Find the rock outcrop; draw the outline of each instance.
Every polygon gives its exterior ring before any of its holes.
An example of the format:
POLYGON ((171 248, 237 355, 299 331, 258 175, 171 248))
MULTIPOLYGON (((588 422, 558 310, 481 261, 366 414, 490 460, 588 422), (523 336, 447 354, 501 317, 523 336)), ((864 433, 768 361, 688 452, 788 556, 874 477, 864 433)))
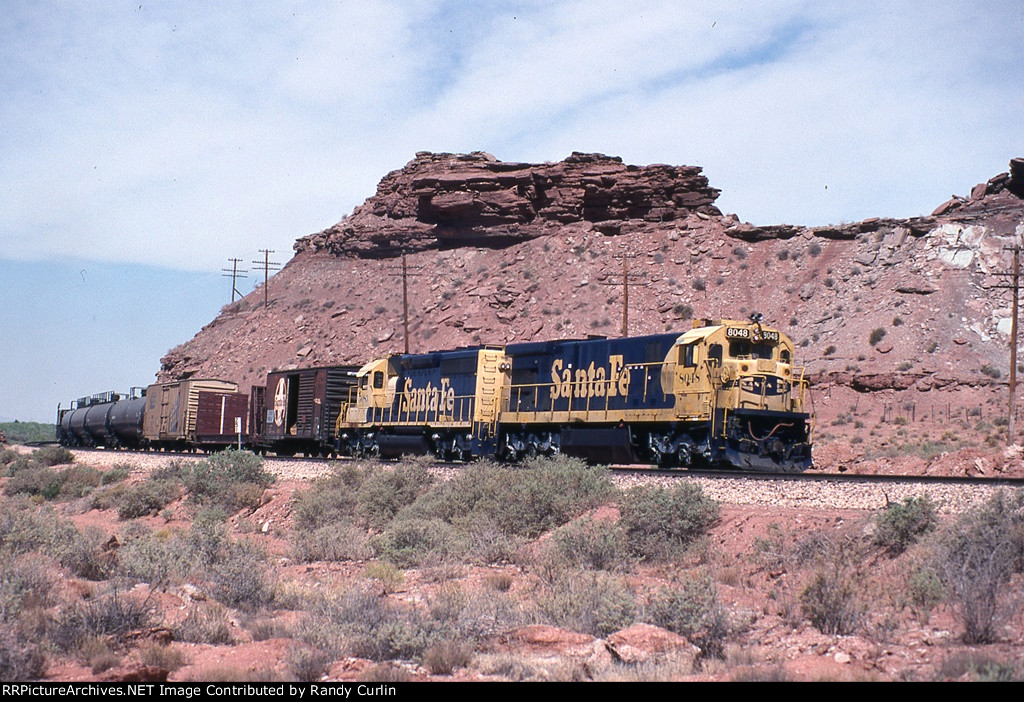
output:
POLYGON ((421 152, 404 168, 390 173, 381 180, 376 194, 335 226, 297 241, 296 252, 318 251, 365 256, 392 256, 397 253, 463 246, 499 247, 549 234, 566 225, 588 222, 606 234, 617 234, 631 222, 672 222, 694 212, 720 216, 713 204, 719 191, 710 187, 699 167, 662 165, 636 166, 622 164, 622 159, 598 154, 574 153, 563 161, 550 164, 505 163, 482 151, 464 155, 421 152))

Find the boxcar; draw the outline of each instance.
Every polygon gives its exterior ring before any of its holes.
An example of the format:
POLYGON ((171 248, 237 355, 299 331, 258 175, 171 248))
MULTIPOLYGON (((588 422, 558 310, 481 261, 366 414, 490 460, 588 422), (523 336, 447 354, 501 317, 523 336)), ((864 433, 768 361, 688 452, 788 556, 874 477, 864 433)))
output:
POLYGON ((359 366, 331 366, 272 372, 268 374, 264 394, 260 397, 253 393, 254 402, 263 405, 263 424, 260 445, 281 455, 293 455, 300 452, 306 455, 326 455, 334 450, 335 425, 341 403, 348 397, 350 389, 356 385, 359 366))
POLYGON ((143 424, 143 437, 148 444, 157 448, 172 448, 185 449, 194 448, 196 444, 196 425, 198 414, 200 392, 236 393, 238 389, 237 383, 229 381, 210 379, 189 379, 185 380, 149 385, 146 391, 146 405, 143 424))
POLYGON ((246 445, 250 444, 250 394, 238 392, 210 391, 198 392, 198 398, 195 435, 197 444, 204 449, 211 450, 221 449, 238 444, 246 445))

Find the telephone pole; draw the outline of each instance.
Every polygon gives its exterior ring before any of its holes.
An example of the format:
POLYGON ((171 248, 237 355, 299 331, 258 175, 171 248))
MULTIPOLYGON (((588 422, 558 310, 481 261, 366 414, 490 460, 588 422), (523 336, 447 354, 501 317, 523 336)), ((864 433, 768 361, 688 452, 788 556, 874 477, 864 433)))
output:
POLYGON ((1012 283, 1008 285, 997 285, 992 288, 1010 290, 1012 295, 1011 310, 1010 355, 1009 382, 1009 399, 1007 433, 1007 445, 1013 445, 1015 439, 1017 355, 1019 303, 1021 238, 1024 233, 1024 224, 1017 227, 1013 246, 1003 248, 1013 253, 1013 262, 1012 273, 998 273, 994 275, 1012 278, 1012 283))
POLYGON ((232 277, 232 297, 231 302, 235 302, 235 296, 242 297, 242 295, 237 289, 237 278, 246 278, 247 270, 238 270, 238 265, 243 259, 231 258, 229 260, 232 264, 232 269, 222 269, 222 277, 232 277))
MULTIPOLYGON (((408 287, 408 277, 411 275, 420 275, 417 273, 409 273, 409 267, 407 261, 407 254, 403 251, 401 257, 401 270, 402 284, 403 306, 403 323, 404 353, 410 354, 409 326, 408 287)), ((418 270, 423 266, 412 266, 413 270, 418 270)))
POLYGON ((278 270, 281 265, 277 262, 273 262, 269 260, 269 255, 276 252, 274 250, 260 249, 259 252, 264 254, 263 261, 257 260, 251 262, 263 267, 265 280, 264 283, 264 307, 268 308, 268 294, 269 272, 272 270, 278 270))
POLYGON ((636 280, 646 274, 632 274, 632 282, 628 264, 628 259, 637 257, 641 254, 622 253, 613 255, 613 258, 622 258, 621 282, 604 282, 603 285, 621 285, 622 289, 622 311, 621 334, 622 338, 628 336, 629 289, 631 285, 635 286, 638 285, 647 286, 647 282, 641 283, 636 280))

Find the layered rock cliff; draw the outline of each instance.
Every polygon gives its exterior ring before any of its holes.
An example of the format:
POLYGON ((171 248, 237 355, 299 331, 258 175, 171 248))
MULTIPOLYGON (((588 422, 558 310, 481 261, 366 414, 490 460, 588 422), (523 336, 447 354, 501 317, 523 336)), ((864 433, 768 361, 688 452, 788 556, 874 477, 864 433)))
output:
POLYGON ((623 225, 674 221, 694 212, 718 216, 720 212, 712 205, 718 194, 697 167, 660 165, 638 166, 623 165, 621 159, 597 154, 574 153, 561 162, 550 164, 505 163, 482 151, 464 155, 421 152, 405 167, 382 178, 376 194, 331 229, 299 239, 295 246, 296 253, 325 251, 338 255, 352 254, 367 257, 467 246, 501 247, 562 231, 567 225, 593 224, 597 230, 611 234, 621 233, 623 225))

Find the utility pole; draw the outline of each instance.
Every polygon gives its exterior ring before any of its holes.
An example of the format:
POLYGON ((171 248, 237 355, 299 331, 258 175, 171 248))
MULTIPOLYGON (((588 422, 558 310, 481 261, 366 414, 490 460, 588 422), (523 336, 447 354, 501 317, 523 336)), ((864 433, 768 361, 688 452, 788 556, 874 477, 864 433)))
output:
MULTIPOLYGON (((407 254, 403 251, 401 257, 402 292, 403 296, 403 323, 404 353, 410 354, 409 325, 408 288, 408 277, 411 275, 420 275, 417 273, 409 273, 409 267, 407 261, 407 254)), ((412 266, 413 270, 418 270, 423 266, 412 266)))
POLYGON ((1007 435, 1007 445, 1013 445, 1015 438, 1016 403, 1016 384, 1019 304, 1021 236, 1024 232, 1024 225, 1020 225, 1017 229, 1013 246, 1003 248, 1013 253, 1013 267, 1011 273, 996 273, 997 276, 1012 277, 1012 283, 1008 285, 997 285, 992 288, 1012 290, 1011 311, 1010 356, 1009 383, 1009 398, 1007 435))
POLYGON ((242 294, 237 289, 237 278, 246 278, 247 270, 238 270, 238 264, 243 259, 231 258, 229 260, 232 264, 232 269, 223 269, 222 277, 232 277, 232 297, 231 302, 235 302, 235 294, 242 298, 242 294))
POLYGON ((633 281, 630 280, 631 276, 628 265, 628 259, 636 257, 641 254, 624 253, 613 255, 613 257, 622 259, 621 282, 604 282, 603 285, 621 285, 622 289, 622 311, 621 336, 625 337, 629 335, 628 317, 629 305, 629 289, 631 285, 642 285, 646 287, 647 283, 639 283, 636 279, 645 274, 632 274, 633 281))
POLYGON ((277 262, 273 262, 269 260, 270 253, 275 253, 274 250, 262 249, 258 250, 265 255, 263 261, 255 260, 252 263, 263 266, 265 280, 264 283, 264 307, 268 308, 268 295, 269 271, 274 270, 278 270, 281 265, 277 262))

